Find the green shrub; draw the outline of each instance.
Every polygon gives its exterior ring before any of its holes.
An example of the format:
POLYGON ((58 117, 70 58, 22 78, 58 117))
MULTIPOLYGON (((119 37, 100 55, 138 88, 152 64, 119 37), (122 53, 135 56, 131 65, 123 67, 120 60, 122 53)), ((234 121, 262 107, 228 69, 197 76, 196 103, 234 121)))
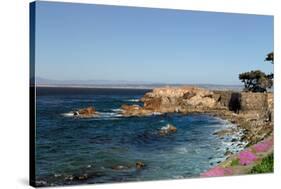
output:
POLYGON ((233 161, 232 159, 231 166, 235 166, 239 165, 239 160, 238 159, 234 159, 233 161))
POLYGON ((273 172, 274 168, 273 169, 274 163, 274 158, 273 153, 267 156, 268 157, 263 158, 261 163, 257 165, 252 168, 251 173, 268 173, 273 172))

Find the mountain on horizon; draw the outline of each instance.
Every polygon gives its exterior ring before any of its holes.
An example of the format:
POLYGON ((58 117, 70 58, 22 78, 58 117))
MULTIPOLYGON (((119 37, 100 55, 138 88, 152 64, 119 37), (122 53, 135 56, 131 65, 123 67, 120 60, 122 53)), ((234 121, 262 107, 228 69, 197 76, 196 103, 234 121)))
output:
POLYGON ((48 79, 40 77, 35 78, 36 82, 36 86, 45 86, 66 87, 118 87, 122 88, 126 87, 135 88, 151 88, 167 86, 183 86, 185 85, 194 86, 215 90, 231 90, 240 91, 243 89, 243 85, 233 85, 211 84, 191 84, 185 83, 187 84, 171 83, 156 83, 144 81, 133 81, 117 80, 111 81, 113 80, 56 80, 48 79))
POLYGON ((56 80, 48 79, 40 77, 35 77, 36 83, 36 84, 43 85, 65 85, 63 84, 69 85, 73 84, 74 85, 116 85, 127 85, 125 84, 134 85, 145 85, 158 84, 156 85, 162 84, 166 84, 164 83, 155 83, 143 81, 135 81, 117 80, 56 80))

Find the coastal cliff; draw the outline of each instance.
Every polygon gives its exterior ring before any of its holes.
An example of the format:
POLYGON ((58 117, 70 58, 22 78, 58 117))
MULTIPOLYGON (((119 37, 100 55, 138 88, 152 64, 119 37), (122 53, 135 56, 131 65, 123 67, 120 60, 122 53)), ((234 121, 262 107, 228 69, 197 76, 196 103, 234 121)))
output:
MULTIPOLYGON (((234 123, 241 129, 243 129, 243 140, 247 141, 248 144, 254 144, 271 135, 273 130, 273 93, 267 93, 238 92, 230 91, 213 91, 201 88, 191 87, 164 87, 162 88, 156 88, 144 95, 140 100, 143 104, 143 106, 135 105, 123 105, 121 108, 124 116, 145 116, 154 114, 177 113, 187 114, 192 113, 204 113, 220 117, 234 123)), ((229 131, 223 131, 217 134, 222 135, 228 133, 229 135, 229 131)))

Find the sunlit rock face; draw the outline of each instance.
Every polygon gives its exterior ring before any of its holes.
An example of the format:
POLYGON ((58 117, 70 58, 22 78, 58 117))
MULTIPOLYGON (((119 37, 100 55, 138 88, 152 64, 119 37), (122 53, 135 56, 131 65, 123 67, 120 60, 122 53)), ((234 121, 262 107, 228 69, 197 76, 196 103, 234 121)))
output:
POLYGON ((137 116, 150 115, 154 113, 162 113, 177 112, 200 111, 207 109, 212 108, 216 105, 216 101, 214 97, 214 93, 211 91, 205 89, 192 87, 166 87, 162 88, 156 88, 151 92, 146 93, 140 100, 144 103, 143 107, 136 105, 124 105, 120 108, 123 110, 123 114, 126 115, 137 116))
POLYGON ((208 113, 231 121, 247 131, 248 134, 243 138, 250 143, 255 143, 263 139, 271 134, 273 129, 273 93, 258 93, 246 92, 224 91, 215 91, 194 87, 163 87, 161 88, 156 88, 144 95, 140 100, 143 104, 143 106, 139 105, 123 105, 121 108, 124 116, 147 116, 155 114, 174 113, 181 113, 185 114, 192 113, 208 113))
POLYGON ((169 112, 187 112, 195 109, 199 111, 203 109, 215 107, 217 101, 213 98, 214 96, 213 92, 205 89, 193 87, 165 87, 163 88, 156 88, 151 92, 145 94, 141 100, 144 104, 144 108, 156 112, 160 112, 164 113, 169 112))

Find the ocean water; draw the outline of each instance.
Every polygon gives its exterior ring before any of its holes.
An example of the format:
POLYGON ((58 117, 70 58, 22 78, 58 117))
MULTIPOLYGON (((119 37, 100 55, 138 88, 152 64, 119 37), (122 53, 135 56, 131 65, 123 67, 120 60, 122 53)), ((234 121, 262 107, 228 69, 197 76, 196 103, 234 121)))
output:
POLYGON ((142 104, 137 100, 149 90, 133 89, 90 89, 68 88, 37 88, 36 105, 36 180, 47 185, 55 185, 124 182, 129 181, 137 181, 199 177, 201 173, 225 159, 226 150, 240 151, 237 145, 231 142, 233 137, 220 138, 212 133, 218 130, 228 127, 235 127, 228 122, 211 116, 200 114, 183 115, 177 114, 156 115, 145 117, 122 117, 119 107, 124 104, 142 104), (71 116, 68 112, 93 105, 101 115, 94 118, 78 118, 71 116), (159 136, 159 130, 168 124, 172 124, 177 128, 177 132, 166 136, 159 136), (135 164, 139 160, 146 165, 141 169, 136 169, 135 164), (87 178, 77 179, 85 174, 87 178), (116 166, 123 169, 114 169, 116 166))

